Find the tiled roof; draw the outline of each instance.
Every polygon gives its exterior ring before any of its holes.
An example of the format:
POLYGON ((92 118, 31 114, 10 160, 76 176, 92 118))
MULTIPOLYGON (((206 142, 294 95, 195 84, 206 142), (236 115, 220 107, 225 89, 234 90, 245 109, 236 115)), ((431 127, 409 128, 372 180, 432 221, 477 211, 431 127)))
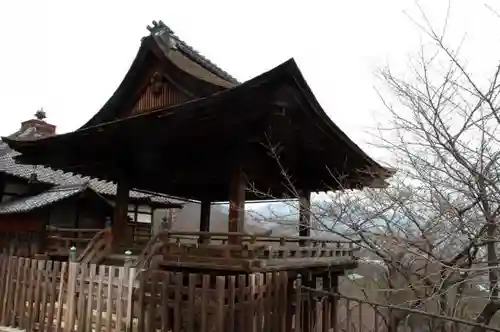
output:
MULTIPOLYGON (((13 176, 29 180, 34 172, 37 176, 37 180, 43 183, 55 185, 77 185, 88 184, 89 188, 102 195, 116 195, 116 185, 115 183, 88 177, 83 177, 80 175, 65 172, 38 165, 31 165, 17 164, 13 158, 19 154, 18 152, 11 150, 7 147, 8 152, 4 152, 6 144, 0 141, 0 171, 13 176)), ((154 203, 166 204, 171 203, 177 203, 182 204, 181 201, 165 197, 143 193, 136 191, 130 191, 130 198, 135 199, 140 199, 149 200, 154 203)))
POLYGON ((0 140, 0 157, 12 151, 8 146, 8 145, 0 140))
POLYGON ((235 84, 239 83, 236 79, 206 58, 197 51, 180 39, 175 35, 171 36, 176 40, 178 49, 191 59, 199 64, 203 67, 212 72, 218 76, 230 82, 235 84))
POLYGON ((239 82, 227 72, 223 70, 201 54, 185 42, 175 35, 173 31, 160 20, 159 22, 153 21, 153 27, 148 27, 152 34, 157 33, 167 33, 169 37, 175 40, 175 47, 179 50, 189 58, 193 61, 197 63, 201 66, 206 69, 223 79, 232 83, 238 84, 239 82))
POLYGON ((83 192, 89 187, 83 184, 82 185, 64 186, 58 186, 49 190, 33 196, 17 199, 0 205, 0 214, 8 214, 28 212, 36 209, 50 205, 54 203, 74 196, 83 192))

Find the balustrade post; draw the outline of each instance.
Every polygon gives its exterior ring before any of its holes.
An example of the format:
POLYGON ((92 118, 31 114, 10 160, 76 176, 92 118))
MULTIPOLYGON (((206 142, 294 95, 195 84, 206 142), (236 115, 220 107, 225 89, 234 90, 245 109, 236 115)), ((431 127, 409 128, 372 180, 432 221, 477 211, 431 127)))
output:
POLYGON ((77 248, 74 245, 69 248, 69 261, 72 262, 76 262, 77 258, 76 256, 77 252, 76 253, 77 248))
POLYGON ((124 262, 124 266, 125 274, 127 278, 130 274, 130 269, 132 266, 133 265, 132 252, 131 250, 126 250, 124 253, 125 257, 124 262))

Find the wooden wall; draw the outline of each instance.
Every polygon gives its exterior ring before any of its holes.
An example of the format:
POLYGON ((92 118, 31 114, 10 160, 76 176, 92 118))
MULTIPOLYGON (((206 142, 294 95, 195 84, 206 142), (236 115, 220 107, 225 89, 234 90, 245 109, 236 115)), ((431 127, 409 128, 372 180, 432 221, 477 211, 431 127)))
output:
POLYGON ((134 107, 132 113, 135 114, 146 112, 165 107, 170 106, 187 101, 189 98, 175 86, 164 78, 159 73, 155 73, 152 78, 148 86, 134 107))

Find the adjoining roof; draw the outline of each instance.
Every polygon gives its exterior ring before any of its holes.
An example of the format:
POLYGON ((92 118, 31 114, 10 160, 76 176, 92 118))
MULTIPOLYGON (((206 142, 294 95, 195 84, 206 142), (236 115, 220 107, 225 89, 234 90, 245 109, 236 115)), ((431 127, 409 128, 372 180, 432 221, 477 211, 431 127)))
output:
MULTIPOLYGON (((42 183, 59 186, 78 186, 87 185, 89 188, 102 195, 115 196, 117 188, 115 183, 65 172, 38 165, 28 165, 16 163, 14 157, 20 155, 18 152, 11 150, 5 142, 0 141, 0 173, 3 173, 26 180, 30 180, 32 174, 36 174, 38 181, 42 183)), ((129 197, 134 200, 143 200, 147 203, 152 203, 166 206, 171 205, 182 205, 182 201, 160 195, 156 195, 143 193, 132 190, 129 197)))
POLYGON ((48 206, 60 201, 73 197, 87 190, 92 190, 87 185, 81 184, 83 185, 59 186, 52 188, 49 190, 33 196, 21 198, 1 204, 0 205, 0 214, 7 214, 24 213, 48 206))
POLYGON ((229 167, 236 141, 246 145, 242 149, 255 152, 248 160, 246 174, 262 193, 273 193, 275 198, 282 198, 290 189, 284 182, 282 169, 277 169, 277 162, 262 145, 262 140, 270 129, 272 134, 287 140, 279 142, 284 151, 291 154, 300 150, 300 156, 292 156, 282 167, 291 171, 295 169, 299 188, 314 191, 325 191, 341 188, 358 188, 383 184, 383 180, 391 176, 392 172, 377 163, 356 145, 328 116, 321 107, 307 84, 295 62, 291 59, 275 68, 242 84, 209 96, 151 112, 83 129, 70 133, 31 142, 6 140, 10 146, 23 153, 20 158, 23 162, 44 164, 70 171, 76 171, 101 178, 116 180, 116 169, 111 168, 111 161, 125 158, 129 161, 131 184, 135 187, 182 197, 218 201, 227 200, 229 184, 229 167), (167 158, 164 151, 169 151, 168 155, 176 158, 167 158), (105 167, 97 166, 100 161, 105 167), (94 164, 88 164, 91 158, 94 164))

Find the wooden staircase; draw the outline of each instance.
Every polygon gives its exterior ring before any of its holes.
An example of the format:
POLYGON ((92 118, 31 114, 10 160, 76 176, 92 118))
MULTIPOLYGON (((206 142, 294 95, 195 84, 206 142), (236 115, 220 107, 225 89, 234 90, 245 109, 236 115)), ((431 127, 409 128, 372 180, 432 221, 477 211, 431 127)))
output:
POLYGON ((97 233, 94 238, 90 241, 84 251, 78 256, 77 261, 84 264, 101 264, 106 257, 112 253, 113 247, 113 234, 111 228, 105 228, 97 233))
POLYGON ((105 229, 99 232, 92 240, 85 249, 79 256, 77 261, 83 263, 101 264, 123 266, 127 260, 136 260, 147 244, 151 239, 151 228, 150 224, 136 223, 128 223, 123 236, 118 239, 113 236, 111 228, 105 229))

